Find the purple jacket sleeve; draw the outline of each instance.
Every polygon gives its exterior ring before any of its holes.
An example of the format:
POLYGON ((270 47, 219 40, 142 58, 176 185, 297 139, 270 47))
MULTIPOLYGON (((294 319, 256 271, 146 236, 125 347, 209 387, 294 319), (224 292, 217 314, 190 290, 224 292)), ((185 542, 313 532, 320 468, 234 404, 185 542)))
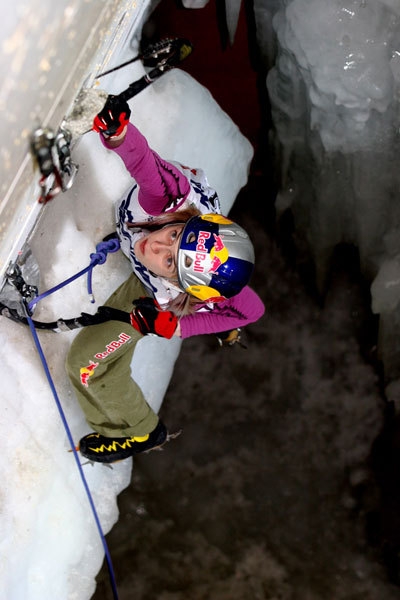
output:
MULTIPOLYGON (((129 173, 139 185, 139 193, 138 197, 141 207, 149 214, 155 216, 159 215, 167 210, 177 210, 190 192, 190 185, 188 179, 173 165, 163 159, 149 147, 146 139, 133 124, 129 123, 125 140, 120 146, 112 149, 123 161, 129 173)), ((110 149, 105 140, 100 136, 104 146, 110 149)))
POLYGON ((259 297, 250 287, 246 286, 234 297, 215 305, 212 311, 208 312, 198 312, 191 315, 185 316, 180 319, 181 335, 183 339, 196 335, 202 334, 217 333, 245 326, 260 319, 265 312, 265 308, 262 301, 259 297))

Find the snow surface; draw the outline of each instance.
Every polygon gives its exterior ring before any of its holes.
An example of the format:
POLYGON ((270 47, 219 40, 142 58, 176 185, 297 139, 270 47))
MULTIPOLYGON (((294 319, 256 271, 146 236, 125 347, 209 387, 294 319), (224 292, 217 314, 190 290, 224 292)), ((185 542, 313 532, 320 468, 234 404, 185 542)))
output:
MULTIPOLYGON (((31 335, 28 329, 3 318, 1 378, 3 388, 0 429, 3 442, 1 467, 2 485, 0 524, 2 533, 0 573, 3 597, 9 600, 88 599, 94 592, 96 575, 104 558, 103 549, 73 455, 31 335)), ((228 211, 241 187, 245 184, 253 150, 231 119, 220 109, 207 90, 181 70, 170 72, 131 102, 132 118, 158 152, 166 157, 204 168, 211 184, 218 190, 224 211, 228 211)), ((45 291, 88 265, 96 244, 113 229, 113 203, 131 182, 119 158, 103 148, 94 133, 87 133, 74 147, 73 158, 80 166, 73 188, 48 204, 36 228, 30 245, 41 270, 40 291, 45 291)), ((72 317, 83 311, 94 311, 129 274, 129 263, 119 254, 112 254, 105 265, 95 268, 93 282, 96 305, 90 304, 84 277, 38 304, 34 317, 40 320, 72 317)), ((133 374, 154 409, 159 409, 180 349, 180 341, 146 338, 139 344, 132 363, 133 374)), ((65 356, 76 332, 58 334, 41 332, 39 336, 48 365, 75 442, 89 430, 64 371, 65 356)), ((118 517, 117 494, 130 483, 132 462, 128 460, 117 464, 111 469, 101 465, 84 465, 84 473, 93 496, 104 532, 108 532, 118 517)), ((101 85, 111 93, 117 93, 145 73, 139 63, 131 69, 103 79, 101 85)), ((131 57, 135 44, 124 49, 125 55, 131 57)), ((115 62, 125 58, 122 51, 115 62)))

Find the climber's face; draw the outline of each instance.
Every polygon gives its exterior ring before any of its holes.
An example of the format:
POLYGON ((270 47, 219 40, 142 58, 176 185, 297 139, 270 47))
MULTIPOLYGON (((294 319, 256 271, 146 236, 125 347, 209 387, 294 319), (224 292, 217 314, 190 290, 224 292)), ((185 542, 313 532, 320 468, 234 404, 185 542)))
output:
POLYGON ((170 279, 176 279, 177 273, 177 257, 180 237, 185 224, 173 224, 164 227, 161 229, 147 234, 135 243, 134 249, 136 258, 149 270, 156 275, 170 279))

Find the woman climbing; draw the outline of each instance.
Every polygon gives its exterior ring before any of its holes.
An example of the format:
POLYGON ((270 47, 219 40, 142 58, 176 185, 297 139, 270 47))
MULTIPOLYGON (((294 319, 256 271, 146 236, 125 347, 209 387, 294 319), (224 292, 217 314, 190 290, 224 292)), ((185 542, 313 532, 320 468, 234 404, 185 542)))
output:
POLYGON ((247 286, 254 266, 254 250, 247 234, 241 227, 220 214, 219 200, 214 190, 210 188, 203 171, 165 161, 149 148, 147 141, 135 126, 129 122, 130 112, 128 104, 115 96, 110 96, 104 108, 95 118, 93 129, 98 132, 105 147, 118 153, 135 182, 117 205, 117 234, 123 251, 131 262, 133 273, 112 295, 96 315, 97 323, 82 330, 72 343, 67 359, 67 371, 87 421, 94 431, 81 439, 79 445, 81 454, 93 461, 109 463, 161 446, 169 437, 166 427, 147 403, 140 388, 131 377, 130 365, 136 344, 143 335, 152 334, 167 338, 174 336, 185 338, 195 335, 213 333, 230 340, 234 331, 259 319, 264 314, 264 306, 257 294, 247 286))

